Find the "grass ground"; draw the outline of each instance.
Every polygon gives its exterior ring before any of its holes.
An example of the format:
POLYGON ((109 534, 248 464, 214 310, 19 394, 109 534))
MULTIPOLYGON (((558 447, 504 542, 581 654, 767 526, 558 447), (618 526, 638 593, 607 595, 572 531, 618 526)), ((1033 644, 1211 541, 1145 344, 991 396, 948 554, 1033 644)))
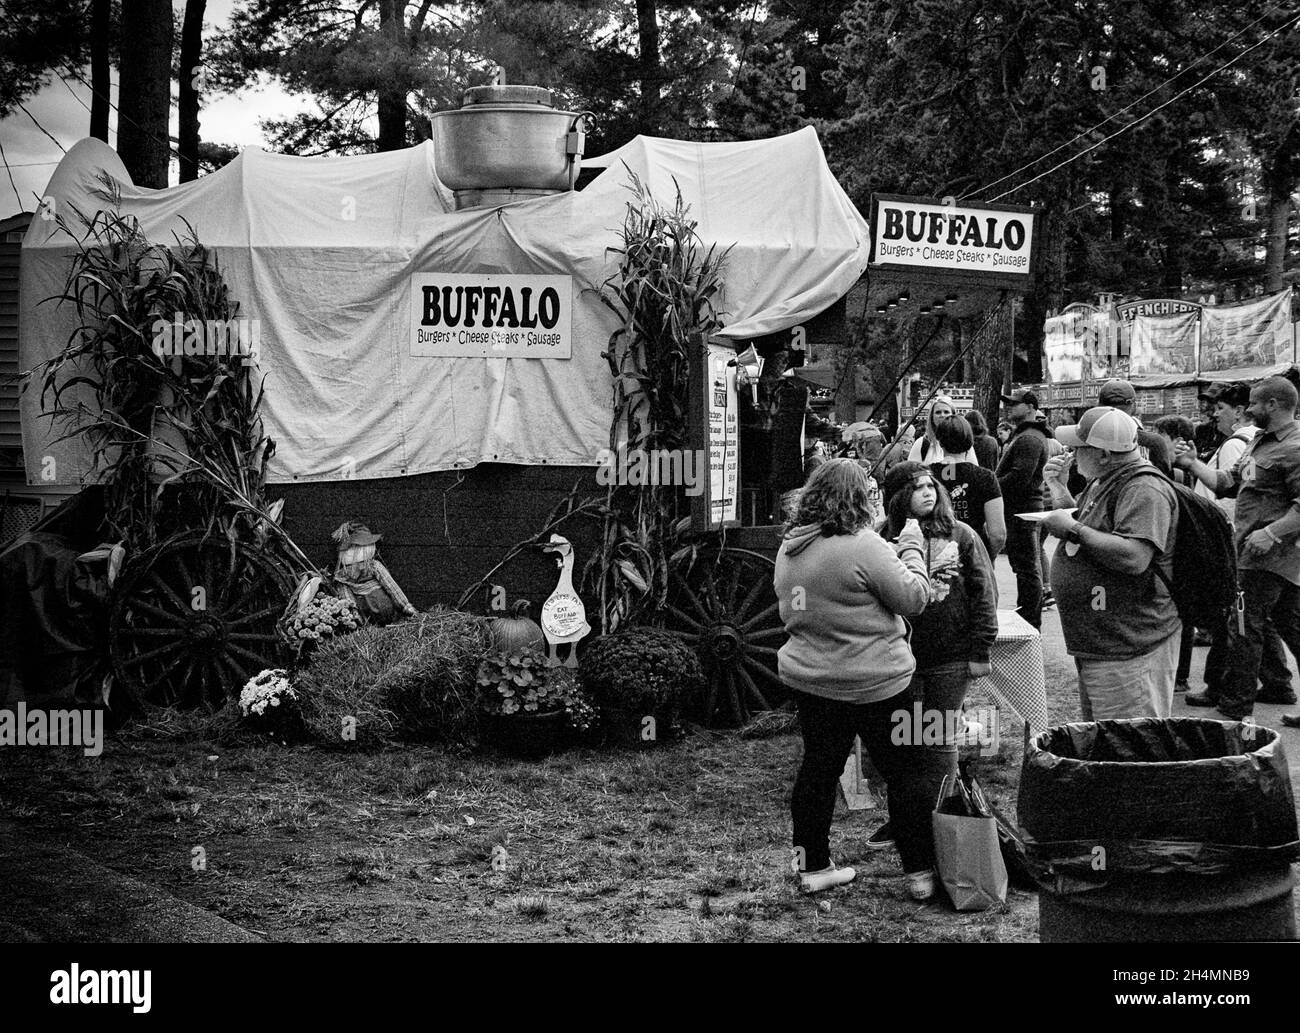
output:
MULTIPOLYGON (((370 753, 258 744, 230 748, 198 739, 160 741, 141 729, 111 739, 100 758, 84 758, 79 751, 7 750, 0 760, 0 817, 57 837, 104 865, 157 886, 275 941, 510 940, 671 941, 1019 941, 1036 939, 1037 896, 1012 890, 1005 906, 961 915, 940 904, 918 905, 905 899, 896 852, 868 852, 860 845, 880 819, 877 812, 841 813, 832 833, 833 854, 859 870, 856 882, 812 899, 799 894, 788 868, 789 796, 801 749, 797 734, 755 740, 704 732, 647 752, 576 751, 535 763, 419 747, 370 753)), ((1073 666, 1062 650, 1058 615, 1049 610, 1044 622, 1049 714, 1053 723, 1078 718, 1073 666)), ((1021 753, 1018 728, 1005 735, 1000 755, 977 760, 979 777, 1000 810, 1012 817, 1021 753)), ((1004 606, 1015 599, 1003 561, 998 563, 1004 606)))
MULTIPOLYGON (((879 820, 878 812, 844 813, 836 822, 832 845, 838 857, 859 868, 855 884, 814 899, 801 896, 788 869, 788 798, 801 747, 797 734, 755 740, 705 733, 645 752, 577 751, 535 763, 417 748, 367 754, 268 744, 229 749, 202 742, 158 742, 138 733, 116 738, 97 759, 72 751, 12 751, 6 762, 0 816, 64 838, 98 862, 151 883, 273 940, 817 940, 1025 940, 1036 935, 1034 896, 1014 893, 1006 906, 960 916, 940 905, 920 906, 905 899, 894 851, 868 853, 859 845, 879 820)), ((1010 805, 1020 744, 979 762, 982 779, 1000 803, 1010 805)))

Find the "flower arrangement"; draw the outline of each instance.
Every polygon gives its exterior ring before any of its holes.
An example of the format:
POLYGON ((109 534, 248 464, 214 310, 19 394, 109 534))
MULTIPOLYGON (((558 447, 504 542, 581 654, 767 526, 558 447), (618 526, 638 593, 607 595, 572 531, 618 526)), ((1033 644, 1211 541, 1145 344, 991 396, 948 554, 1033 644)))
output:
POLYGON ((322 592, 317 594, 306 606, 300 608, 289 621, 288 633, 294 644, 301 646, 320 643, 332 639, 339 634, 357 630, 363 622, 355 604, 350 600, 333 596, 322 592))
POLYGON ((240 691, 239 702, 241 716, 272 731, 286 732, 295 726, 298 716, 298 695, 291 685, 287 671, 283 669, 265 669, 247 682, 240 691))
POLYGON ((680 638, 663 630, 647 627, 635 627, 599 638, 588 647, 580 665, 582 685, 601 707, 645 713, 675 711, 702 693, 705 682, 703 669, 695 652, 680 638))
POLYGON ((489 715, 506 717, 519 714, 543 714, 563 712, 567 716, 569 725, 576 731, 587 731, 594 721, 595 713, 576 681, 570 669, 550 666, 544 653, 537 649, 525 649, 514 652, 489 653, 481 662, 477 678, 483 710, 489 715))

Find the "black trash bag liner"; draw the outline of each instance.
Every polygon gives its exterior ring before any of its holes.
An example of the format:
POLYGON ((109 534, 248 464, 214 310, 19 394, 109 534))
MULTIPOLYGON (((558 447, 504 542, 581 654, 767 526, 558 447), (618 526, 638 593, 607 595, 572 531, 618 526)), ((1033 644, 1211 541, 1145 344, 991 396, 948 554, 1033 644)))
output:
POLYGON ((1038 881, 1061 893, 1093 888, 1125 876, 1179 873, 1210 875, 1236 869, 1286 865, 1300 856, 1300 838, 1286 756, 1277 732, 1249 723, 1180 718, 1073 723, 1049 729, 1032 740, 1023 765, 1017 807, 1028 862, 1038 881))

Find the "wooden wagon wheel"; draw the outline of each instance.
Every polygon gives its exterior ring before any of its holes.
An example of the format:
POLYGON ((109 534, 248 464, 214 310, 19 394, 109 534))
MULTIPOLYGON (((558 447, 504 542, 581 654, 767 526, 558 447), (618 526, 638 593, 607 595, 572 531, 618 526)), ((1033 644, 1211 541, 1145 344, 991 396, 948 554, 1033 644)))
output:
POLYGON ((752 712, 772 709, 790 698, 777 673, 777 652, 786 639, 773 586, 774 561, 760 553, 734 548, 715 548, 702 552, 685 576, 674 578, 667 601, 665 627, 692 645, 704 666, 707 683, 706 700, 702 717, 710 725, 721 710, 734 725, 742 725, 752 712))
POLYGON ((223 537, 194 534, 163 544, 128 563, 122 581, 115 587, 109 626, 109 651, 118 686, 134 701, 165 705, 205 704, 217 708, 263 668, 282 666, 289 652, 275 630, 293 587, 292 574, 274 557, 242 543, 232 543, 223 537))

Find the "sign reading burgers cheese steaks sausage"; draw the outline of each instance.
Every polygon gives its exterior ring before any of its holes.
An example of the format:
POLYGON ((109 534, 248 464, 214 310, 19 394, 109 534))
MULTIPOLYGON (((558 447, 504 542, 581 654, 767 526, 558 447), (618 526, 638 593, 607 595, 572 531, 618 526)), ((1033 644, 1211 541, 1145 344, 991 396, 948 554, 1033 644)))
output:
POLYGON ((572 277, 543 275, 415 273, 411 278, 411 320, 410 355, 419 356, 533 358, 567 359, 571 357, 572 335, 572 277))
POLYGON ((950 270, 1029 279, 1032 269, 1032 251, 1035 214, 1031 208, 1004 206, 970 208, 944 204, 932 199, 903 198, 890 195, 874 195, 872 209, 872 264, 930 270, 950 270))

